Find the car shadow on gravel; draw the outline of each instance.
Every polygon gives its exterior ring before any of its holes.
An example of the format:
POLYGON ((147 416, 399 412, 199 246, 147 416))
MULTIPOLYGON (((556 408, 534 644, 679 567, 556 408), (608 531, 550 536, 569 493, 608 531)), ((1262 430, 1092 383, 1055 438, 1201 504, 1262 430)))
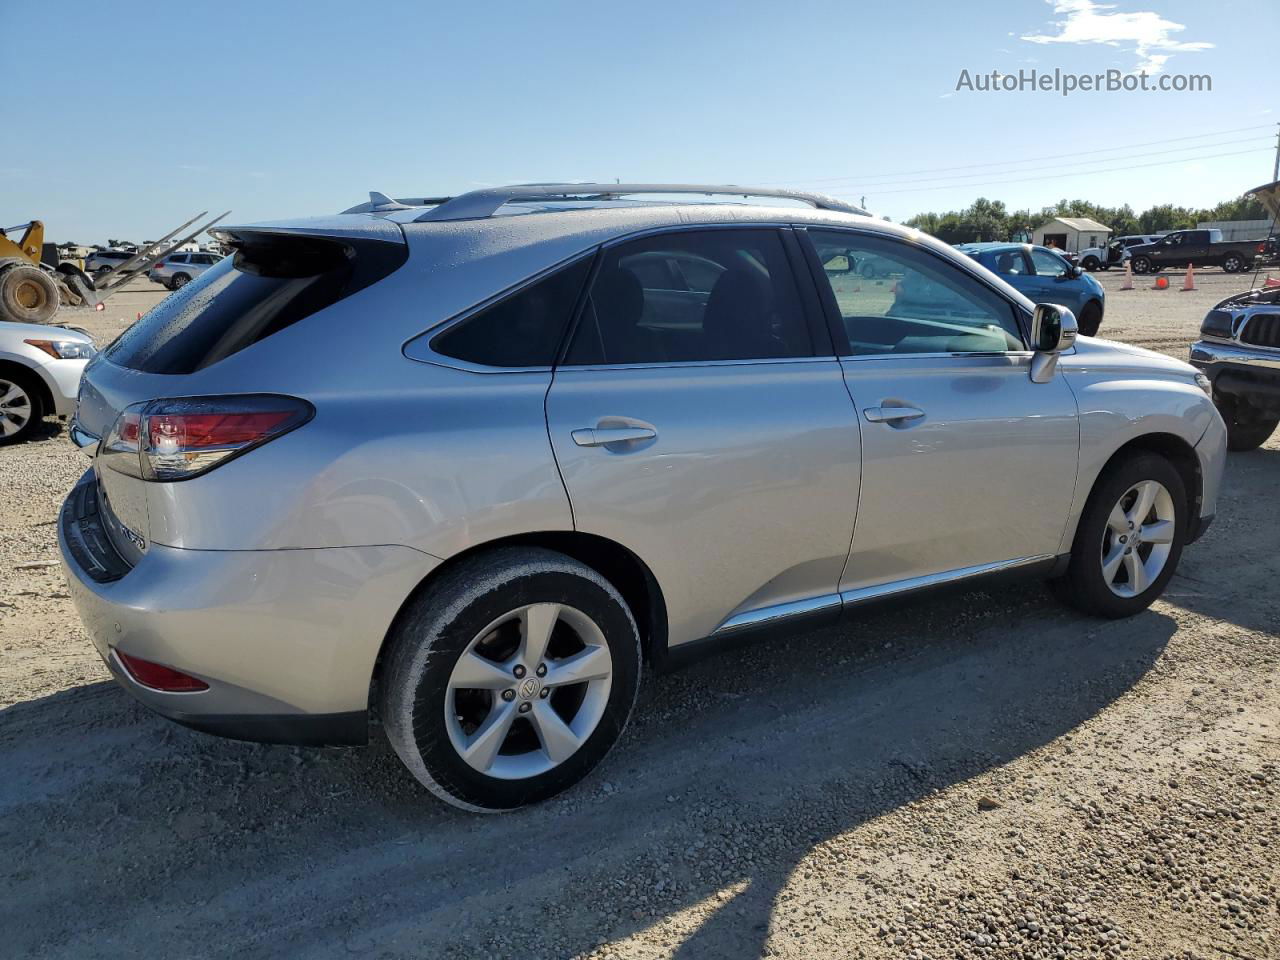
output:
MULTIPOLYGON (((0 710, 0 845, 13 853, 0 867, 0 887, 22 893, 0 904, 0 927, 12 931, 17 953, 165 955, 165 943, 207 944, 192 955, 572 956, 694 908, 705 919, 677 950, 681 958, 759 956, 788 877, 825 841, 943 788, 995 769, 994 802, 1015 807, 1022 802, 1020 785, 1000 779, 999 767, 1074 730, 1136 684, 1162 652, 1176 625, 1157 611, 1106 624, 1059 612, 1034 588, 929 601, 858 617, 836 628, 764 644, 646 682, 636 719, 623 742, 592 779, 553 802, 494 819, 463 814, 436 803, 407 775, 380 739, 372 748, 315 750, 233 743, 189 732, 152 716, 109 683, 95 683, 0 710)), ((861 864, 822 867, 858 873, 861 864)))

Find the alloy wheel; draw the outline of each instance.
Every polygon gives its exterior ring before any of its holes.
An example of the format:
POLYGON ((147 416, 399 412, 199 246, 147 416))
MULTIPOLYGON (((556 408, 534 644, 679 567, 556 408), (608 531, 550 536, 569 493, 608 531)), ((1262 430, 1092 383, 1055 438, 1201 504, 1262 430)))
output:
POLYGON ((34 411, 31 397, 21 385, 0 377, 0 437, 11 437, 23 429, 30 421, 34 411))
POLYGON ((452 746, 468 765, 485 775, 501 779, 523 779, 547 772, 572 756, 594 732, 608 703, 613 671, 612 654, 601 630, 589 616, 570 606, 556 603, 536 603, 514 609, 493 621, 473 639, 456 662, 449 679, 445 701, 446 726, 452 746))
POLYGON ((1154 480, 1142 480, 1130 487, 1111 510, 1103 536, 1100 556, 1104 581, 1117 596, 1128 598, 1140 595, 1158 578, 1168 561, 1176 531, 1177 516, 1172 496, 1163 484, 1154 480))

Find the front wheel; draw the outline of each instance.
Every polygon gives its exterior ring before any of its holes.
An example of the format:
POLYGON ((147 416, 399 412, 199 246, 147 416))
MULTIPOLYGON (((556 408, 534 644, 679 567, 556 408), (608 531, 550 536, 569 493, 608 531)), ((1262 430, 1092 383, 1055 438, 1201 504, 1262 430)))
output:
POLYGON ((1146 274, 1152 270, 1152 263, 1149 257, 1145 256, 1136 256, 1131 259, 1131 264, 1132 272, 1136 274, 1146 274))
POLYGON ((633 708, 640 679, 641 645, 634 618, 617 589, 590 567, 559 553, 536 548, 504 548, 466 560, 420 593, 398 617, 381 682, 382 715, 392 748, 421 783, 447 803, 475 812, 497 812, 544 800, 574 785, 594 769, 620 737, 633 708))
POLYGON ((1097 271, 1101 265, 1101 261, 1096 256, 1086 256, 1080 265, 1088 271, 1091 272, 1097 271))
POLYGON ((1227 273, 1235 273, 1243 271, 1245 268, 1243 258, 1235 254, 1231 254, 1226 257, 1223 262, 1223 270, 1227 273))
POLYGON ((40 405, 33 381, 35 375, 24 375, 19 373, 0 371, 0 445, 16 443, 26 439, 39 423, 41 416, 40 405))
POLYGON ((1092 337, 1097 335, 1102 320, 1103 312, 1101 305, 1096 301, 1091 301, 1085 305, 1080 314, 1078 320, 1079 334, 1092 337))
POLYGON ((1187 528, 1187 494, 1181 477, 1167 459, 1153 453, 1131 455, 1110 465, 1099 478, 1079 522, 1067 573, 1054 587, 1060 597, 1083 612, 1106 618, 1124 618, 1144 610, 1160 595, 1177 567, 1187 528))

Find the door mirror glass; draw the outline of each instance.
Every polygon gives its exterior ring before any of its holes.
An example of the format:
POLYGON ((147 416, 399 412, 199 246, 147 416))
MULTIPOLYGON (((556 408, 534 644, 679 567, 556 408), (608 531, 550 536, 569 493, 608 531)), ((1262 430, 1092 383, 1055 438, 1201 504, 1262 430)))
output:
POLYGON ((1035 306, 1032 325, 1032 344, 1037 353, 1056 354, 1068 349, 1075 341, 1077 333, 1077 324, 1074 314, 1067 308, 1056 304, 1040 303, 1035 306))

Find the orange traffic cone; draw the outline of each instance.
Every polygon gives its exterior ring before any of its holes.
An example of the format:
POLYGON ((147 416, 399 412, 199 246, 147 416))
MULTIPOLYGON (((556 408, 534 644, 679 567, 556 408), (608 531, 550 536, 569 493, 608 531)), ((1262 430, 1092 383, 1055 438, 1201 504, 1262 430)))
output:
POLYGON ((1159 290, 1166 290, 1169 286, 1169 282, 1167 277, 1164 276, 1160 276, 1155 279, 1152 289, 1159 290))
POLYGON ((1124 280, 1120 290, 1134 290, 1132 269, 1130 261, 1126 260, 1124 263, 1124 280))
POLYGON ((1193 264, 1189 263, 1185 276, 1183 287, 1181 288, 1183 292, 1196 291, 1193 268, 1193 264))
POLYGON ((1272 277, 1268 275, 1264 283, 1264 287, 1271 288, 1280 287, 1280 280, 1272 277))

